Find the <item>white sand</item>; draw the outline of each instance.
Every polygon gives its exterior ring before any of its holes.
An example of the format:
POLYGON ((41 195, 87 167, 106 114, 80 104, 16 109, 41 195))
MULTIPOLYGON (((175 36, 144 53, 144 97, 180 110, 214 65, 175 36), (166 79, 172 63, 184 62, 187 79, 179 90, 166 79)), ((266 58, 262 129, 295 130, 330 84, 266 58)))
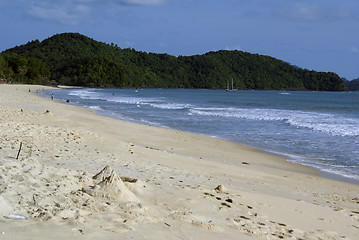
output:
POLYGON ((258 152, 254 149, 217 139, 166 129, 139 125, 95 114, 88 110, 66 105, 36 96, 36 90, 46 88, 41 86, 9 85, 0 85, 0 239, 222 239, 359 239, 359 185, 320 177, 317 172, 309 168, 287 162, 281 158, 258 152), (14 219, 10 214, 27 217, 28 219, 14 219), (21 141, 23 146, 18 159, 16 159, 21 141))

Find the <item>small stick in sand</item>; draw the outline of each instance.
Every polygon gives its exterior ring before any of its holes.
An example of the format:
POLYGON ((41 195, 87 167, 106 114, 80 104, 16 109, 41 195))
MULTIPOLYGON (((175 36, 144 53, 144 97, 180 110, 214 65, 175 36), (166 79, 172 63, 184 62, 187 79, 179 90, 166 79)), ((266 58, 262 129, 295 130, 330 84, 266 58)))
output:
POLYGON ((22 142, 21 141, 20 146, 16 159, 18 160, 21 150, 22 146, 22 142))

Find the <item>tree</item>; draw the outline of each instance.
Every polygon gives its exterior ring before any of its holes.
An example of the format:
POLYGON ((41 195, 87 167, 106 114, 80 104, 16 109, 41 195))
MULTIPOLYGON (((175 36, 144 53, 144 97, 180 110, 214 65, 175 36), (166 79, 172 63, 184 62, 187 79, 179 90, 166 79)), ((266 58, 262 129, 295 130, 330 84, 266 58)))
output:
POLYGON ((36 81, 49 74, 48 79, 52 79, 59 84, 77 85, 99 87, 151 87, 190 88, 224 88, 227 82, 233 78, 235 87, 243 89, 275 89, 308 90, 343 91, 346 87, 342 79, 334 73, 320 73, 299 68, 269 56, 265 56, 239 51, 223 51, 211 52, 201 55, 175 57, 167 54, 147 53, 128 48, 123 50, 113 43, 109 44, 96 41, 78 33, 65 33, 55 35, 41 42, 37 40, 28 43, 5 51, 9 58, 7 62, 9 67, 14 71, 13 78, 22 81, 32 79, 36 81), (49 72, 44 70, 46 65, 49 72), (37 63, 34 59, 39 59, 37 63))

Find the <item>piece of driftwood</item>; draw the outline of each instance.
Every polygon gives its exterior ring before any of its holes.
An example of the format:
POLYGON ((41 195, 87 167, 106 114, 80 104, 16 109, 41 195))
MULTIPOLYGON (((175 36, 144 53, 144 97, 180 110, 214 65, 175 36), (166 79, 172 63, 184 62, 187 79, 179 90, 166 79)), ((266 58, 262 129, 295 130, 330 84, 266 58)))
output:
POLYGON ((20 149, 19 147, 18 153, 16 159, 18 160, 22 147, 22 141, 20 144, 20 149))

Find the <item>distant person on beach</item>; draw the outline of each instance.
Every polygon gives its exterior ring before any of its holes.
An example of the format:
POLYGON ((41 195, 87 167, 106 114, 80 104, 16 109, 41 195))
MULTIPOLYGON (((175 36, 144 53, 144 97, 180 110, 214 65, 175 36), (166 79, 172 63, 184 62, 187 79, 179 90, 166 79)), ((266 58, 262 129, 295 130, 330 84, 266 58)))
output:
POLYGON ((51 94, 51 100, 55 99, 54 98, 53 94, 51 94))

